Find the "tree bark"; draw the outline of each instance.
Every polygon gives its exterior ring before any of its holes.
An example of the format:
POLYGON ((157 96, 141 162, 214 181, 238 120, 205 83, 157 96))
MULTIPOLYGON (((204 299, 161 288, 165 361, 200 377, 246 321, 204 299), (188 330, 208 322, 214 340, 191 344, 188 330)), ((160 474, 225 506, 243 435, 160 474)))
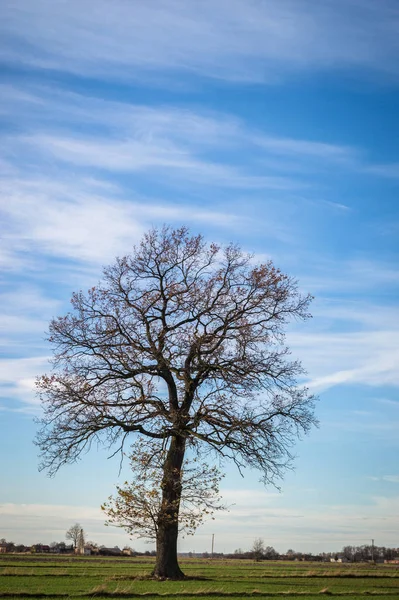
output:
POLYGON ((184 574, 179 566, 177 555, 178 521, 182 486, 181 485, 181 470, 184 458, 185 448, 185 438, 178 436, 172 438, 164 466, 164 474, 162 484, 163 493, 161 510, 159 516, 157 526, 156 553, 156 561, 153 573, 154 577, 173 579, 180 579, 184 578, 184 574))

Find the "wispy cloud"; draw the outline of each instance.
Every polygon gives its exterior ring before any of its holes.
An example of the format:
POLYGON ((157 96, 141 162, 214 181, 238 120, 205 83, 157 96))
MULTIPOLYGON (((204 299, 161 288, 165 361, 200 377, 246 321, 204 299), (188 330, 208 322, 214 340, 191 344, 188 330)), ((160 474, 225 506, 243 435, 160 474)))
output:
POLYGON ((349 168, 358 160, 359 152, 354 148, 318 141, 271 136, 264 132, 254 130, 244 122, 230 115, 208 111, 196 112, 184 108, 160 106, 154 108, 114 101, 108 101, 66 92, 61 94, 47 88, 34 87, 29 94, 15 88, 15 100, 12 86, 4 85, 3 111, 19 127, 23 126, 31 134, 7 136, 4 140, 9 155, 14 156, 16 151, 23 152, 32 163, 39 153, 43 160, 56 159, 80 166, 119 172, 158 170, 161 178, 176 176, 207 185, 221 185, 229 188, 290 190, 303 188, 304 184, 297 176, 302 172, 307 173, 321 169, 332 162, 343 168, 349 168))
POLYGON ((384 0, 378 3, 358 0, 319 3, 314 0, 273 0, 267 3, 239 0, 213 2, 206 0, 199 5, 191 0, 159 0, 149 3, 128 3, 118 0, 110 7, 106 0, 88 0, 83 11, 76 0, 67 3, 47 0, 22 0, 17 3, 9 3, 3 8, 2 37, 7 46, 4 55, 9 62, 96 76, 129 80, 161 71, 172 73, 177 71, 228 80, 274 82, 297 70, 355 67, 382 72, 397 77, 397 48, 398 16, 395 0, 384 0))
MULTIPOLYGON (((67 163, 76 167, 119 173, 156 173, 161 183, 188 186, 194 182, 202 187, 218 186, 228 189, 289 191, 314 188, 332 165, 340 169, 384 176, 386 171, 375 169, 368 164, 364 151, 358 148, 315 139, 300 139, 271 135, 266 131, 260 131, 232 115, 209 111, 195 111, 180 107, 160 106, 152 107, 95 98, 68 92, 62 92, 41 86, 29 86, 27 90, 3 84, 0 108, 17 130, 24 129, 24 134, 17 133, 5 135, 3 139, 3 169, 10 177, 16 154, 25 158, 25 168, 36 169, 41 162, 53 171, 59 161, 58 169, 67 163)), ((324 197, 321 202, 334 207, 348 207, 324 197)))
POLYGON ((370 165, 367 170, 371 173, 380 176, 389 178, 398 179, 399 177, 399 163, 383 164, 370 165))
POLYGON ((398 371, 399 355, 397 344, 398 329, 393 330, 382 330, 374 328, 364 331, 340 331, 335 333, 329 329, 323 332, 300 334, 290 334, 289 341, 296 355, 301 356, 310 376, 308 384, 312 389, 319 391, 343 384, 355 384, 375 386, 386 385, 399 386, 399 375, 398 371))
POLYGON ((62 258, 74 261, 76 265, 96 266, 95 277, 99 277, 98 267, 112 260, 117 255, 127 253, 151 224, 168 222, 205 224, 210 222, 216 226, 231 228, 243 227, 248 219, 231 213, 227 214, 220 210, 194 204, 190 206, 162 202, 155 199, 148 199, 132 194, 127 199, 126 191, 116 186, 110 189, 101 189, 101 181, 88 180, 84 177, 76 177, 72 182, 66 177, 57 181, 41 178, 10 179, 2 183, 1 190, 3 197, 8 199, 2 210, 4 221, 9 224, 2 242, 8 267, 19 270, 29 264, 31 253, 35 254, 36 262, 29 267, 40 277, 40 257, 62 258))
POLYGON ((45 158, 50 156, 55 159, 80 167, 86 167, 113 172, 156 172, 161 181, 167 183, 171 180, 185 181, 185 187, 194 182, 202 186, 219 186, 230 189, 235 188, 249 190, 289 190, 304 187, 301 183, 286 177, 271 175, 263 175, 246 172, 245 168, 231 166, 218 160, 213 161, 197 158, 189 147, 179 147, 171 140, 152 140, 122 139, 114 140, 100 137, 90 138, 65 137, 63 138, 47 135, 16 140, 25 147, 30 147, 32 153, 40 152, 45 158))
POLYGON ((391 483, 399 483, 399 475, 384 475, 380 477, 370 476, 369 479, 373 481, 385 481, 391 483))
MULTIPOLYGON (((6 229, 0 244, 0 262, 12 272, 22 272, 43 281, 50 278, 69 294, 68 282, 79 283, 86 287, 98 279, 102 265, 127 252, 148 227, 166 222, 216 227, 232 234, 259 230, 273 242, 285 244, 292 255, 293 241, 304 234, 299 224, 298 208, 313 202, 340 219, 350 211, 345 204, 319 197, 320 174, 332 168, 358 172, 366 163, 361 148, 321 140, 280 137, 258 129, 243 120, 224 113, 167 106, 148 106, 100 99, 34 85, 23 87, 5 85, 0 107, 15 129, 5 134, 3 148, 2 214, 6 229), (246 206, 253 193, 267 209, 262 216, 247 213, 246 206), (209 193, 215 200, 203 203, 202 198, 209 193)), ((399 273, 393 263, 348 258, 338 266, 332 259, 311 256, 303 262, 307 271, 298 273, 304 289, 333 301, 316 303, 317 328, 304 336, 296 331, 289 337, 294 353, 302 358, 310 374, 310 385, 317 391, 344 384, 398 385, 397 311, 372 302, 367 306, 352 302, 359 292, 366 290, 371 298, 375 286, 391 291, 399 284, 399 273), (341 303, 333 302, 338 295, 341 303)), ((40 338, 50 315, 50 306, 38 312, 36 302, 18 310, 18 303, 4 297, 9 307, 3 320, 3 346, 15 347, 24 331, 40 338)), ((17 384, 6 382, 7 394, 29 402, 30 377, 23 375, 17 384)), ((29 352, 41 353, 36 341, 29 352)), ((24 291, 19 288, 13 294, 23 298, 24 291)))
POLYGON ((302 288, 316 295, 312 308, 314 321, 306 326, 306 330, 301 326, 289 333, 289 342, 296 356, 301 357, 309 375, 309 384, 315 391, 322 391, 340 385, 399 386, 399 354, 397 340, 399 333, 399 312, 395 300, 397 296, 399 284, 399 272, 392 262, 365 260, 344 260, 335 265, 322 260, 320 266, 317 258, 307 264, 307 273, 300 277, 302 288), (384 290, 384 299, 379 295, 384 290))
POLYGON ((376 398, 375 401, 379 404, 381 404, 392 408, 399 409, 399 401, 386 398, 376 398))
MULTIPOLYGON (((339 549, 346 544, 362 544, 369 535, 370 530, 377 531, 381 543, 394 544, 394 539, 390 527, 396 527, 399 520, 397 508, 398 497, 372 496, 363 497, 363 503, 335 505, 318 503, 316 493, 313 503, 310 497, 306 506, 301 505, 300 509, 293 507, 287 508, 283 498, 277 495, 272 499, 255 494, 256 501, 251 499, 251 490, 242 490, 241 502, 232 507, 229 514, 222 513, 216 522, 216 527, 220 535, 228 535, 228 531, 223 529, 222 524, 229 525, 240 531, 240 538, 243 542, 236 545, 249 547, 255 537, 262 537, 282 551, 296 543, 302 549, 319 547, 325 551, 326 547, 339 549), (246 506, 248 501, 250 509, 246 506), (380 512, 383 506, 384 512, 380 512)), ((231 537, 230 544, 235 542, 231 537)), ((215 523, 211 526, 215 530, 215 523)))
MULTIPOLYGON (((288 508, 282 504, 282 496, 244 488, 240 490, 223 490, 224 501, 233 500, 230 511, 216 514, 216 520, 201 527, 193 538, 179 540, 181 550, 194 548, 199 552, 206 551, 212 531, 215 535, 218 549, 226 552, 238 547, 249 550, 255 537, 262 537, 282 553, 294 545, 295 549, 316 551, 339 550, 346 544, 364 544, 370 537, 371 530, 381 545, 394 546, 399 517, 397 509, 399 498, 382 496, 366 497, 363 504, 332 505, 312 503, 300 509, 288 508)), ((128 543, 127 535, 114 528, 104 529, 104 517, 99 508, 83 505, 79 506, 44 504, 23 504, 9 503, 0 505, 0 527, 8 538, 7 532, 12 530, 14 541, 27 543, 48 542, 63 539, 67 528, 75 521, 80 522, 89 536, 99 543, 110 545, 128 543)), ((133 541, 135 547, 146 548, 143 542, 133 541)))
POLYGON ((40 357, 26 358, 4 359, 0 360, 0 386, 3 410, 12 410, 16 409, 30 413, 38 411, 39 401, 35 394, 35 389, 34 387, 35 379, 38 374, 49 370, 49 356, 38 356, 40 357))
MULTIPOLYGON (((97 284, 103 265, 128 252, 150 226, 186 224, 219 243, 237 241, 261 260, 272 258, 284 271, 298 278, 302 289, 315 295, 312 322, 291 324, 287 344, 308 371, 308 385, 322 396, 318 412, 323 427, 301 446, 311 459, 311 477, 293 496, 250 489, 252 474, 242 482, 226 479, 225 501, 232 509, 201 529, 193 540, 181 540, 181 549, 209 550, 211 534, 216 532, 217 549, 248 548, 259 535, 282 551, 289 547, 326 550, 363 542, 373 534, 379 544, 397 545, 398 513, 396 453, 399 412, 394 394, 399 386, 399 312, 397 305, 399 274, 395 257, 398 226, 395 210, 387 209, 398 175, 398 161, 393 144, 385 144, 381 132, 390 126, 390 102, 380 123, 377 106, 386 91, 399 83, 399 13, 396 0, 218 0, 86 1, 70 0, 5 0, 0 25, 0 48, 6 79, 0 86, 1 146, 0 235, 0 349, 5 357, 0 361, 1 422, 13 425, 0 438, 3 443, 30 429, 31 416, 41 411, 34 389, 35 376, 50 370, 45 334, 50 317, 68 311, 71 291, 97 284), (362 466, 354 465, 349 487, 323 473, 322 447, 333 454, 335 464, 351 449, 365 457, 362 466), (332 492, 341 504, 322 503, 332 492), (376 478, 366 486, 364 479, 369 472, 376 478), (380 455, 384 469, 375 468, 380 455)), ((101 450, 86 456, 93 478, 87 481, 87 462, 72 466, 53 486, 35 478, 36 464, 26 435, 4 466, 3 481, 11 481, 18 463, 17 481, 3 491, 9 504, 0 505, 0 531, 15 541, 34 542, 64 539, 66 528, 79 520, 91 538, 107 545, 130 543, 121 530, 103 528, 103 516, 96 507, 111 491, 114 474, 110 463, 99 463, 101 450)))
POLYGON ((0 527, 6 539, 12 540, 17 543, 31 544, 38 543, 50 543, 54 541, 65 541, 65 533, 73 523, 79 522, 84 529, 87 538, 107 546, 113 546, 118 543, 122 546, 129 543, 129 536, 122 531, 116 532, 115 530, 104 527, 104 515, 99 507, 48 504, 26 504, 6 503, 0 505, 0 527))
MULTIPOLYGON (((348 166, 356 152, 348 148, 320 142, 271 137, 254 131, 237 118, 222 114, 159 106, 155 108, 112 101, 106 101, 71 93, 63 93, 37 86, 24 90, 5 85, 0 106, 16 129, 23 127, 25 133, 6 133, 3 139, 2 214, 7 227, 0 251, 0 259, 7 269, 26 267, 32 256, 32 247, 36 248, 36 264, 28 267, 35 270, 40 256, 58 256, 82 263, 86 261, 102 264, 132 245, 149 225, 167 220, 202 224, 209 223, 233 230, 246 228, 254 224, 244 210, 234 211, 231 201, 245 194, 271 192, 276 196, 275 210, 270 210, 264 227, 270 237, 286 241, 289 235, 290 222, 281 219, 277 199, 287 202, 306 202, 296 196, 290 201, 292 191, 315 186, 314 182, 300 177, 293 178, 289 170, 294 158, 300 171, 305 161, 316 161, 314 168, 322 161, 337 161, 348 166), (216 187, 221 200, 202 208, 203 195, 211 192, 214 197, 216 187), (172 195, 189 195, 190 206, 170 199, 172 195), (150 190, 155 185, 153 198, 141 193, 143 184, 150 190), (278 168, 265 164, 278 158, 278 168), (228 200, 228 212, 223 201, 223 192, 228 200)), ((336 203, 323 200, 324 206, 335 208, 336 203)))
POLYGON ((393 483, 399 483, 399 475, 386 475, 382 477, 382 480, 385 481, 393 483))
POLYGON ((4 356, 18 357, 28 348, 32 356, 42 352, 45 333, 49 319, 58 311, 61 303, 43 292, 38 285, 33 285, 25 282, 20 284, 3 283, 3 291, 0 295, 0 303, 2 307, 2 312, 0 316, 0 353, 4 356))
POLYGON ((268 137, 267 135, 255 139, 259 146, 267 149, 278 155, 293 155, 306 157, 307 159, 312 158, 324 161, 341 163, 346 165, 351 164, 356 164, 358 156, 358 152, 355 148, 316 141, 285 138, 268 137))

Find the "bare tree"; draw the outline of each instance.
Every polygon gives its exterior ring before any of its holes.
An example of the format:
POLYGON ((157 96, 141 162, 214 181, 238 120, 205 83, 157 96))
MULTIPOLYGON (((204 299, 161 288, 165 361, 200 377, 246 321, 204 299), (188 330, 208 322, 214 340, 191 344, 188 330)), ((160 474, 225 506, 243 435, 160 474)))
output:
POLYGON ((298 386, 297 377, 303 373, 300 363, 290 360, 289 351, 284 344, 284 328, 291 319, 306 319, 311 298, 300 294, 295 280, 282 273, 270 262, 255 266, 251 257, 232 244, 223 249, 214 244, 207 245, 201 236, 191 236, 186 228, 174 230, 165 228, 148 232, 132 254, 119 259, 104 271, 103 281, 84 294, 80 292, 72 296, 73 312, 53 320, 50 325, 50 339, 55 351, 53 373, 40 378, 37 383, 45 415, 36 441, 41 450, 41 467, 54 474, 61 465, 77 460, 96 441, 122 449, 127 435, 136 433, 157 442, 160 450, 167 450, 163 466, 161 509, 157 518, 157 554, 154 576, 180 578, 184 576, 177 562, 178 516, 182 489, 182 470, 187 448, 195 453, 207 448, 223 458, 233 460, 240 470, 247 465, 261 470, 264 483, 276 482, 292 460, 291 448, 299 434, 309 431, 314 422, 314 400, 307 390, 298 386))
POLYGON ((251 549, 251 553, 253 557, 257 562, 261 560, 263 558, 265 551, 264 542, 262 538, 256 538, 251 549))
MULTIPOLYGON (((156 540, 158 535, 158 520, 162 505, 162 493, 163 467, 166 457, 167 449, 157 453, 157 447, 144 441, 135 446, 135 453, 131 455, 130 460, 132 475, 132 482, 125 482, 124 486, 117 486, 117 497, 110 496, 107 502, 101 507, 108 516, 107 524, 114 525, 125 528, 132 536, 149 540, 156 540)), ((186 460, 181 471, 181 495, 174 518, 180 533, 184 532, 189 535, 193 535, 198 527, 210 516, 216 511, 227 508, 220 503, 219 484, 222 476, 216 466, 210 466, 194 458, 191 462, 186 460)))
POLYGON ((277 551, 271 546, 266 546, 266 547, 264 550, 264 557, 269 560, 273 560, 277 559, 279 555, 277 551))
POLYGON ((68 529, 66 533, 66 539, 71 540, 73 544, 75 550, 78 546, 83 530, 82 526, 78 523, 76 523, 68 529))

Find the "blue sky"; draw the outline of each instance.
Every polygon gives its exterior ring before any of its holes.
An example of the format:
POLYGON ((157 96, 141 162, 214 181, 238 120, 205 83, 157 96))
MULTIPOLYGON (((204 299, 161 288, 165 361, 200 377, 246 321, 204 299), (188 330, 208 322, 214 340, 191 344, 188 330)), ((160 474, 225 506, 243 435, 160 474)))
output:
POLYGON ((232 508, 179 544, 182 550, 209 551, 213 532, 219 552, 250 547, 257 536, 280 550, 336 550, 349 543, 398 546, 399 508, 399 349, 398 269, 399 95, 399 8, 396 1, 236 0, 192 0, 114 1, 7 0, 2 3, 0 113, 1 225, 0 255, 1 277, 0 449, 1 453, 0 537, 28 543, 62 540, 68 527, 79 520, 90 538, 107 545, 131 543, 138 549, 148 548, 120 531, 104 527, 99 507, 118 483, 118 459, 108 460, 105 451, 95 449, 78 464, 66 467, 52 480, 37 471, 34 416, 40 412, 33 388, 34 377, 46 371, 50 349, 44 340, 48 319, 68 310, 71 291, 88 288, 100 279, 102 266, 128 251, 150 226, 184 224, 220 244, 235 240, 261 260, 272 258, 278 266, 299 280, 302 289, 315 295, 312 322, 291 325, 287 342, 308 371, 307 383, 320 396, 317 411, 321 427, 297 445, 296 471, 287 473, 280 492, 262 487, 255 472, 246 472, 244 480, 227 464, 222 493, 232 508))

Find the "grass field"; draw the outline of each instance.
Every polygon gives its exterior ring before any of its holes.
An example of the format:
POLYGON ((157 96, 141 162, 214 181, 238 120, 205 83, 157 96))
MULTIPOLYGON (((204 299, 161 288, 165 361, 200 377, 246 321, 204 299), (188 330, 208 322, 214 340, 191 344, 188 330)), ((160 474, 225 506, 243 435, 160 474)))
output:
POLYGON ((187 599, 206 596, 216 599, 256 597, 261 598, 300 598, 304 600, 322 596, 336 597, 342 600, 355 600, 370 596, 375 599, 399 600, 399 567, 392 565, 341 565, 325 563, 283 562, 268 562, 256 563, 251 561, 190 559, 181 561, 182 568, 189 579, 180 582, 168 581, 155 581, 147 578, 153 565, 149 560, 130 558, 22 556, 0 555, 0 598, 16 599, 31 598, 124 598, 155 597, 187 599))

